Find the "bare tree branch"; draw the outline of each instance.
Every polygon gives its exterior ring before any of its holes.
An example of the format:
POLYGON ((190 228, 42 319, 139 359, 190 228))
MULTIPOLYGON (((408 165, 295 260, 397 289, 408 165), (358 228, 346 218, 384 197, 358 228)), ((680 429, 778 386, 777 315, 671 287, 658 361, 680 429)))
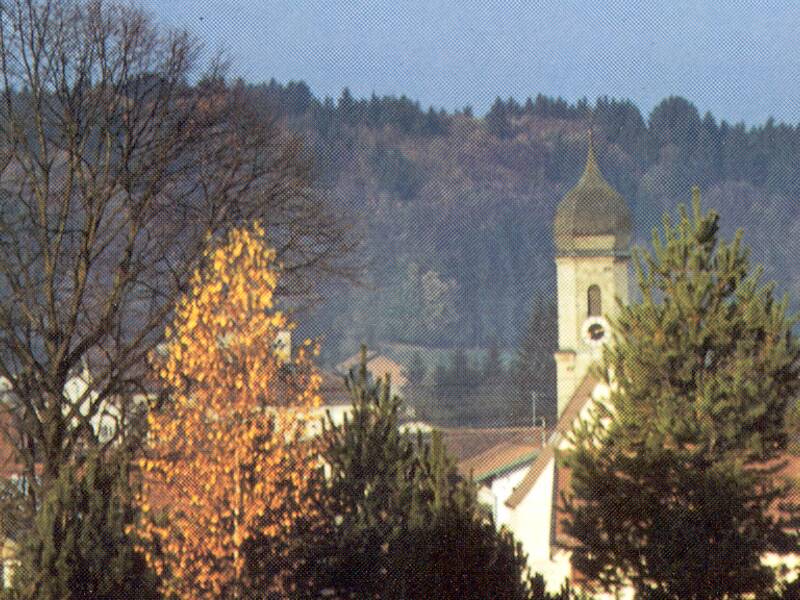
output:
POLYGON ((346 223, 312 192, 301 143, 274 122, 258 122, 240 90, 225 85, 219 63, 211 64, 205 77, 200 77, 200 45, 185 32, 159 30, 145 13, 129 6, 94 0, 0 0, 0 337, 0 375, 10 383, 10 419, 6 428, 32 480, 39 464, 45 486, 57 476, 61 465, 78 459, 88 445, 100 445, 96 421, 104 413, 121 422, 135 412, 129 403, 146 372, 146 356, 159 342, 176 298, 183 292, 209 238, 218 236, 233 224, 260 218, 277 249, 287 277, 280 292, 296 306, 316 296, 319 280, 330 275, 353 276, 346 259, 354 243, 346 223), (67 382, 85 367, 91 375, 80 395, 66 393, 67 382))

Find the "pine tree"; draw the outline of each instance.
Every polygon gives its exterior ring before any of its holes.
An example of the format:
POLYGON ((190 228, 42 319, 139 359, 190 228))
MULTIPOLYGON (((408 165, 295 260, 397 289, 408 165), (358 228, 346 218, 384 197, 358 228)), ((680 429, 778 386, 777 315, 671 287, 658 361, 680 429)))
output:
POLYGON ((397 396, 391 396, 389 379, 369 382, 364 348, 359 374, 351 373, 347 380, 353 399, 352 413, 341 426, 330 422, 323 437, 328 475, 319 492, 324 526, 306 531, 302 551, 296 559, 296 588, 299 594, 317 598, 322 594, 338 598, 375 598, 405 600, 436 598, 485 598, 528 599, 531 585, 524 579, 526 558, 509 532, 498 533, 479 508, 473 483, 460 480, 437 432, 429 442, 403 434, 398 428, 398 417, 402 402, 397 396))
POLYGON ((556 419, 556 392, 555 388, 556 372, 553 354, 557 348, 557 319, 556 308, 554 304, 539 298, 535 302, 518 348, 512 370, 515 386, 517 390, 517 399, 513 409, 515 423, 529 423, 532 411, 532 394, 536 394, 536 414, 545 418, 548 424, 554 424, 556 419))
POLYGON ((121 455, 101 459, 94 454, 88 457, 80 469, 66 465, 46 497, 35 519, 35 526, 22 546, 21 563, 15 574, 16 597, 33 600, 77 600, 87 598, 106 600, 124 598, 159 599, 157 577, 147 566, 144 556, 135 550, 133 541, 126 533, 126 528, 136 520, 136 513, 129 487, 128 457, 121 455))
POLYGON ((510 138, 513 134, 513 130, 509 116, 509 108, 503 100, 498 96, 485 117, 485 121, 488 132, 495 137, 502 139, 510 138))
POLYGON ((567 530, 577 541, 571 561, 581 573, 609 588, 630 581, 642 598, 706 599, 736 597, 770 588, 775 575, 759 561, 764 553, 789 541, 774 510, 787 490, 776 475, 786 443, 784 416, 788 403, 798 392, 798 344, 791 330, 795 321, 786 316, 787 300, 773 299, 773 286, 760 284, 760 270, 751 268, 739 233, 730 243, 718 240, 718 214, 701 212, 699 192, 695 187, 692 214, 681 206, 677 225, 665 216, 662 234, 654 233, 652 253, 642 252, 636 259, 642 302, 622 308, 614 324, 615 340, 604 352, 602 373, 611 390, 607 403, 595 405, 595 416, 576 427, 572 437, 575 446, 562 457, 572 473, 572 491, 565 500, 567 530))
POLYGON ((496 338, 491 338, 483 366, 483 378, 488 379, 504 375, 503 374, 503 368, 500 356, 500 351, 496 338))

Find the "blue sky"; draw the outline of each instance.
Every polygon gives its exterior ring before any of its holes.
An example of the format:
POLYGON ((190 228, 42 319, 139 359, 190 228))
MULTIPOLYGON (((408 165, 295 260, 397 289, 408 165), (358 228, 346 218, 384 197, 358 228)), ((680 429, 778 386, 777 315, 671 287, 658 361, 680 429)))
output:
POLYGON ((710 109, 718 118, 755 124, 770 116, 793 123, 800 122, 800 6, 793 0, 725 0, 713 2, 672 0, 666 2, 545 0, 527 2, 491 0, 370 0, 289 1, 251 0, 136 0, 165 24, 189 28, 212 50, 224 49, 232 60, 234 73, 253 83, 274 77, 280 81, 304 79, 316 95, 337 97, 345 85, 357 96, 405 94, 424 104, 451 109, 472 105, 481 114, 496 96, 523 98, 540 93, 574 99, 604 95, 632 99, 646 113, 663 97, 680 94, 694 102, 702 113, 710 109))

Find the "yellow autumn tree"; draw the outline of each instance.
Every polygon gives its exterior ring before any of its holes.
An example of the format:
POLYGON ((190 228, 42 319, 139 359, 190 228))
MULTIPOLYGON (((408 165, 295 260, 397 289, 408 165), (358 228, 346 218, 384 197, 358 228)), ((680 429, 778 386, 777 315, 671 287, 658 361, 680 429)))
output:
POLYGON ((231 231, 225 240, 207 251, 203 267, 194 274, 190 289, 177 306, 173 324, 167 330, 164 348, 152 361, 169 394, 161 406, 150 408, 147 451, 139 463, 143 476, 141 506, 143 515, 138 534, 147 550, 158 546, 158 552, 146 552, 146 558, 163 579, 164 592, 187 600, 243 597, 247 584, 243 546, 256 536, 284 536, 300 513, 309 513, 304 487, 316 465, 307 425, 312 410, 319 406, 319 379, 311 367, 310 357, 317 349, 307 340, 289 364, 282 364, 275 354, 276 336, 293 325, 274 306, 274 294, 279 275, 274 250, 265 245, 263 228, 257 225, 231 231))

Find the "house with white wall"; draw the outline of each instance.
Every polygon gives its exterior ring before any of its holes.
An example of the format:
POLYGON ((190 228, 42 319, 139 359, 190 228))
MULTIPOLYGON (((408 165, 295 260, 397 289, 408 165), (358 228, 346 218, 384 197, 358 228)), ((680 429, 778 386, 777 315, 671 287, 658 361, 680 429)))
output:
POLYGON ((499 428, 495 430, 486 430, 497 436, 497 443, 459 461, 457 465, 459 473, 463 476, 471 478, 477 485, 478 500, 490 510, 494 521, 498 528, 508 524, 510 513, 506 503, 513 491, 520 483, 528 471, 531 463, 538 455, 544 443, 544 431, 537 428, 499 428))

